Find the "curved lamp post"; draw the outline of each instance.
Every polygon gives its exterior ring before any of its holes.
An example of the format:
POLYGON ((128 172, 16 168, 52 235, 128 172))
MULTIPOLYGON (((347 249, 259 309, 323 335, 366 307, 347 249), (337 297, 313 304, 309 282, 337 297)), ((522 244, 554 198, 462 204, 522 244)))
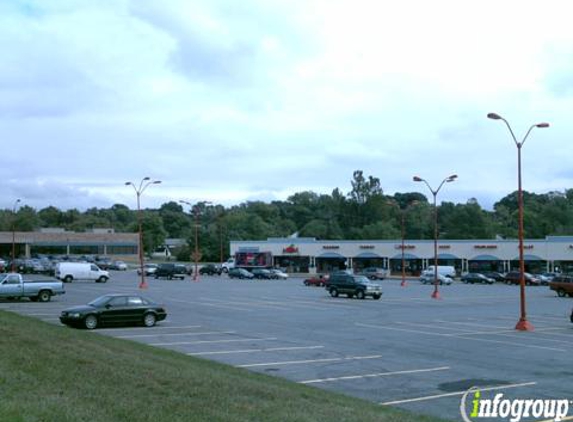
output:
POLYGON ((188 205, 190 209, 194 216, 195 224, 195 246, 193 254, 194 268, 193 281, 199 282, 198 262, 200 258, 199 239, 198 233, 199 223, 199 204, 201 203, 205 205, 211 205, 212 203, 208 201, 201 202, 194 205, 187 201, 181 200, 180 199, 180 203, 188 205))
POLYGON ((431 296, 432 298, 436 299, 440 299, 438 287, 439 280, 438 279, 438 248, 437 244, 438 240, 438 218, 436 197, 442 186, 446 183, 452 182, 457 179, 457 175, 453 174, 443 179, 438 188, 434 190, 425 179, 421 178, 418 176, 413 176, 413 181, 418 182, 424 182, 431 192, 433 196, 434 218, 434 291, 431 296))
POLYGON ((518 141, 510 125, 506 119, 495 113, 488 113, 487 118, 495 120, 502 120, 507 127, 517 148, 518 154, 518 230, 519 252, 520 291, 520 318, 515 328, 516 330, 527 331, 532 331, 534 328, 531 323, 527 320, 526 312, 525 283, 524 272, 525 274, 524 254, 523 239, 524 235, 523 224, 523 197, 521 171, 521 149, 523 145, 533 128, 546 128, 550 126, 549 123, 539 123, 531 125, 521 142, 518 141))
POLYGON ((405 287, 407 285, 405 277, 405 217, 408 211, 413 207, 418 204, 419 201, 415 200, 411 201, 405 208, 401 208, 399 204, 394 200, 392 201, 388 201, 388 204, 397 208, 400 213, 401 225, 401 284, 400 282, 401 287, 405 287))
POLYGON ((11 259, 12 257, 11 268, 11 272, 15 272, 15 223, 16 211, 17 205, 22 201, 19 199, 17 199, 14 204, 12 210, 12 254, 11 259))
POLYGON ((145 280, 144 260, 143 247, 142 217, 140 202, 140 198, 142 194, 150 184, 159 184, 162 182, 158 180, 153 180, 149 177, 144 177, 140 182, 138 187, 132 182, 125 182, 125 185, 131 185, 136 193, 137 201, 137 212, 139 245, 138 246, 139 258, 139 262, 141 273, 141 278, 139 286, 140 289, 147 289, 147 284, 145 280))

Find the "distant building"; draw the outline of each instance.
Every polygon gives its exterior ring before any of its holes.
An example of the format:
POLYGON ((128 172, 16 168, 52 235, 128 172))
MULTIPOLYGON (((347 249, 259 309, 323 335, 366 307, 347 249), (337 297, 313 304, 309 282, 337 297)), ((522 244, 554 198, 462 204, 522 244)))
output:
POLYGON ((91 232, 74 232, 56 228, 47 228, 34 232, 0 232, 0 256, 9 257, 12 252, 12 243, 14 239, 16 256, 30 257, 37 254, 70 255, 102 255, 127 257, 131 256, 138 257, 138 233, 115 233, 113 229, 96 229, 91 232))

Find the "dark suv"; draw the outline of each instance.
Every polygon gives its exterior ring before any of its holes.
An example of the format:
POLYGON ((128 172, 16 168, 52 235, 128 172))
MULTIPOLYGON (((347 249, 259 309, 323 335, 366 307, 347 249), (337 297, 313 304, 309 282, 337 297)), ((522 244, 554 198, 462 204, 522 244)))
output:
POLYGON ((202 266, 199 270, 199 274, 204 275, 220 275, 222 271, 220 266, 217 266, 213 264, 209 264, 202 266))
MULTIPOLYGON (((505 274, 505 284, 515 284, 520 285, 520 271, 513 271, 505 274)), ((524 280, 526 285, 538 286, 542 284, 539 279, 533 276, 529 273, 525 272, 524 275, 524 280)))
POLYGON ((169 263, 163 263, 159 264, 157 268, 153 274, 156 279, 161 277, 169 279, 178 278, 183 279, 187 273, 187 269, 184 265, 169 263))
POLYGON ((345 294, 350 298, 355 296, 359 299, 363 299, 367 296, 370 296, 376 300, 380 299, 382 293, 380 285, 372 282, 366 277, 362 275, 355 275, 342 272, 340 273, 335 273, 330 276, 328 285, 326 287, 332 297, 337 297, 340 293, 345 294))

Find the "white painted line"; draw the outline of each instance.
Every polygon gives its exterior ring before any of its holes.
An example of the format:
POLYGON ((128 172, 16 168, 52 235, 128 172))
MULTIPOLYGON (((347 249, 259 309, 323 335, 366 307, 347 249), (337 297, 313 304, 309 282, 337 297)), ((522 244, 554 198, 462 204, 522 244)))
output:
POLYGON ((474 337, 469 337, 465 334, 452 334, 436 333, 424 331, 392 327, 386 327, 369 324, 355 323, 356 326, 385 330, 397 331, 434 336, 456 338, 473 341, 487 342, 517 346, 524 348, 531 348, 562 352, 567 352, 567 349, 562 349, 521 343, 500 341, 474 337))
POLYGON ((251 309, 240 308, 238 307, 226 306, 223 304, 213 303, 209 303, 194 301, 186 301, 173 298, 166 298, 166 300, 174 302, 181 303, 189 305, 210 306, 210 307, 221 308, 240 311, 250 311, 251 309))
POLYGON ((222 354, 245 353, 268 352, 280 351, 303 350, 324 348, 324 346, 296 346, 294 347, 283 347, 260 349, 249 349, 237 350, 223 351, 201 352, 187 353, 187 355, 211 355, 222 354))
POLYGON ((214 332, 209 332, 177 333, 167 333, 145 334, 138 334, 128 335, 116 336, 116 338, 139 338, 152 337, 163 336, 161 337, 170 336, 189 336, 202 335, 225 334, 235 334, 237 331, 212 331, 214 332))
POLYGON ((148 345, 155 346, 161 346, 184 345, 206 344, 227 343, 237 342, 260 341, 272 341, 278 339, 274 337, 270 337, 268 338, 254 338, 238 339, 216 340, 205 340, 186 342, 157 343, 151 343, 148 345))
POLYGON ((377 359, 382 357, 382 355, 374 355, 370 356, 355 357, 333 358, 329 358, 309 360, 284 361, 276 362, 261 363, 251 364, 237 365, 237 367, 246 368, 252 367, 271 366, 291 365, 300 364, 318 363, 343 361, 356 360, 377 359))
MULTIPOLYGON (((398 400, 386 402, 378 403, 381 405, 393 405, 414 402, 424 401, 436 399, 453 396, 461 396, 467 393, 467 390, 463 391, 460 391, 435 395, 414 398, 398 400)), ((496 386, 492 387, 478 387, 479 391, 492 391, 496 390, 522 387, 534 385, 537 383, 535 382, 528 382, 526 383, 512 384, 496 386)))
POLYGON ((389 372, 366 374, 362 375, 348 376, 329 378, 300 381, 297 383, 304 384, 309 384, 330 382, 344 380, 350 380, 367 378, 371 378, 396 375, 412 374, 419 373, 423 373, 440 371, 449 370, 451 367, 445 366, 443 367, 429 368, 423 369, 409 370, 389 372))
MULTIPOLYGON (((171 329, 182 329, 199 328, 203 327, 200 325, 192 325, 188 326, 157 326, 146 328, 146 331, 151 331, 171 329)), ((123 328, 101 328, 97 330, 97 332, 108 331, 112 331, 112 332, 132 330, 140 331, 142 328, 127 327, 123 328)), ((88 332, 96 332, 92 330, 88 332)))

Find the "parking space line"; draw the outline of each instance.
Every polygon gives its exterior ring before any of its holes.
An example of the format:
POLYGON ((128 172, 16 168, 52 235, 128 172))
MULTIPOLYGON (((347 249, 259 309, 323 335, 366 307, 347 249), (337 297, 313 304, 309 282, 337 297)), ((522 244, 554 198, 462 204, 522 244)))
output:
POLYGON ((213 303, 209 303, 194 301, 186 301, 173 298, 166 298, 166 300, 174 302, 186 304, 191 305, 210 306, 211 307, 220 308, 239 311, 244 311, 248 312, 252 310, 250 309, 246 309, 243 307, 241 308, 237 307, 227 306, 223 304, 213 303))
POLYGON ((150 337, 165 336, 163 337, 170 336, 189 336, 202 335, 225 334, 235 334, 237 331, 214 331, 210 332, 193 332, 177 333, 173 333, 139 334, 128 335, 116 336, 116 338, 143 338, 150 337))
POLYGON ((259 341, 273 341, 278 339, 275 337, 269 337, 267 338, 256 338, 236 339, 214 340, 202 340, 187 342, 155 343, 151 343, 148 345, 155 346, 162 346, 185 345, 205 344, 228 343, 236 342, 259 341))
POLYGON ((565 352, 568 350, 562 349, 536 345, 526 344, 514 342, 510 342, 488 339, 473 337, 468 337, 470 334, 449 334, 429 332, 425 331, 401 328, 380 326, 369 324, 355 323, 356 326, 385 330, 399 331, 432 336, 458 338, 473 341, 477 341, 495 343, 522 347, 525 348, 531 348, 554 351, 561 352, 565 352))
POLYGON ((214 303, 228 304, 233 305, 243 306, 252 308, 253 307, 258 307, 276 309, 289 310, 291 309, 280 302, 264 301, 241 299, 240 297, 238 301, 225 301, 217 299, 212 298, 200 297, 199 299, 210 301, 214 303))
MULTIPOLYGON (((187 326, 156 326, 147 328, 147 330, 151 331, 171 329, 182 329, 199 328, 203 327, 200 325, 191 325, 187 326)), ((127 327, 125 328, 101 328, 97 330, 97 332, 108 331, 116 332, 117 331, 132 331, 134 330, 139 331, 139 328, 127 327)), ((93 332, 95 331, 91 331, 89 332, 93 332)))
POLYGON ((215 355, 222 354, 245 353, 268 352, 283 351, 300 350, 304 350, 324 348, 325 346, 319 345, 321 346, 304 346, 282 347, 273 348, 253 349, 245 349, 239 350, 221 351, 199 352, 187 353, 187 355, 215 355))
MULTIPOLYGON (((467 393, 468 389, 464 391, 459 391, 448 393, 405 399, 384 402, 378 403, 381 405, 385 405, 385 406, 401 404, 415 402, 431 400, 437 399, 445 397, 457 396, 461 396, 467 393)), ((530 386, 538 384, 535 382, 528 382, 526 383, 511 384, 489 387, 478 387, 480 391, 490 391, 530 386)))
POLYGON ((430 368, 421 369, 387 372, 366 374, 362 375, 358 375, 338 377, 298 381, 298 383, 303 384, 310 384, 330 382, 345 380, 349 380, 380 377, 396 375, 400 375, 422 373, 441 371, 449 370, 451 368, 447 366, 430 368))
POLYGON ((381 358, 383 355, 372 355, 370 356, 347 357, 339 358, 330 358, 307 360, 285 361, 250 364, 236 365, 238 367, 245 368, 267 366, 294 365, 297 364, 323 363, 328 362, 348 361, 353 360, 359 360, 374 359, 381 358))

